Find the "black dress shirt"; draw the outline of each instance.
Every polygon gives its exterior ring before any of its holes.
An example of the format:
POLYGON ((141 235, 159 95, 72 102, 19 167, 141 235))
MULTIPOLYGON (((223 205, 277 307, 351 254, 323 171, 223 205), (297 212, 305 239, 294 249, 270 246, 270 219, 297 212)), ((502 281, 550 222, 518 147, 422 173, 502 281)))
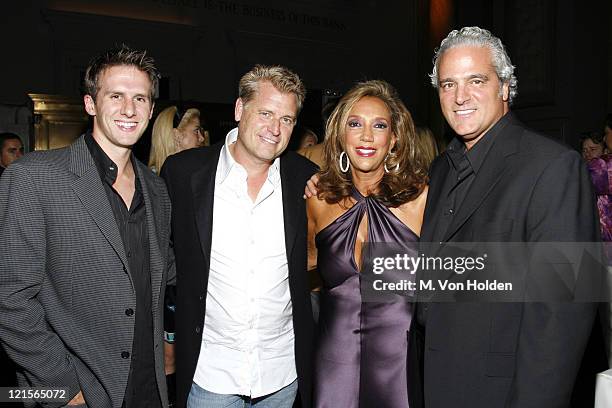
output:
MULTIPOLYGON (((441 196, 437 198, 443 202, 442 211, 426 221, 435 223, 434 236, 442 237, 446 234, 467 194, 496 138, 505 126, 511 113, 504 115, 484 136, 467 151, 465 144, 457 137, 450 142, 444 154, 449 164, 449 171, 445 180, 437 180, 444 183, 441 196)), ((417 321, 420 325, 425 326, 427 309, 426 305, 417 305, 416 310, 417 321)))
POLYGON ((117 166, 106 154, 97 143, 91 134, 87 134, 85 140, 99 172, 121 236, 128 261, 129 271, 136 298, 136 310, 127 307, 124 312, 127 317, 135 320, 133 345, 131 354, 126 351, 122 354, 122 358, 131 358, 130 370, 123 404, 125 408, 140 407, 161 407, 158 389, 156 382, 153 334, 152 311, 152 294, 149 259, 149 242, 146 221, 146 209, 140 181, 136 174, 135 181, 135 191, 129 209, 118 193, 113 187, 117 177, 117 166))

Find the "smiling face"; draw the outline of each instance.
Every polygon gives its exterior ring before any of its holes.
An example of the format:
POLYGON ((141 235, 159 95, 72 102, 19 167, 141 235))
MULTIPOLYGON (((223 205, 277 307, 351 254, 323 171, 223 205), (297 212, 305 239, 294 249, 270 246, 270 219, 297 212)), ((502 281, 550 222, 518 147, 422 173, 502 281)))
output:
POLYGON ((237 101, 235 107, 235 120, 239 121, 238 138, 233 152, 235 160, 244 165, 252 164, 259 165, 263 164, 268 165, 286 149, 295 124, 298 110, 296 96, 292 93, 283 93, 278 90, 269 82, 260 83, 253 99, 245 103, 240 97, 237 101))
POLYGON ((491 60, 491 52, 487 47, 465 46, 459 46, 447 50, 440 58, 438 68, 439 88, 438 93, 443 114, 451 127, 470 149, 509 109, 508 104, 509 89, 508 84, 501 84, 491 60))
POLYGON ((385 103, 377 97, 366 96, 357 101, 349 113, 344 130, 345 149, 350 161, 353 176, 365 173, 372 175, 378 175, 382 178, 384 174, 384 162, 387 155, 393 147, 396 141, 396 136, 392 133, 391 122, 391 114, 385 103))
POLYGON ((98 78, 98 91, 95 102, 89 94, 84 97, 85 107, 88 114, 94 117, 93 124, 93 137, 108 155, 108 149, 116 150, 121 149, 130 149, 138 140, 145 130, 152 115, 153 105, 151 98, 151 82, 147 74, 132 66, 121 65, 111 67, 103 71, 98 78))

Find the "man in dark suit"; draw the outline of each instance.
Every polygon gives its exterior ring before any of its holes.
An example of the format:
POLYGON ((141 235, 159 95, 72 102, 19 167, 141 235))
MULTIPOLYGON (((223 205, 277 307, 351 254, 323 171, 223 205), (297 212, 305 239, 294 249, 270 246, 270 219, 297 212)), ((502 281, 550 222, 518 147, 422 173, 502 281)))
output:
MULTIPOLYGON (((143 133, 151 117, 158 74, 151 58, 143 52, 123 47, 106 52, 93 59, 85 74, 85 109, 93 118, 93 130, 78 138, 71 146, 57 150, 31 153, 10 166, 0 179, 0 246, 8 256, 0 256, 0 337, 9 355, 19 367, 20 384, 34 387, 67 388, 68 405, 96 407, 168 407, 164 370, 162 308, 166 282, 174 280, 173 257, 170 247, 170 203, 164 183, 133 156, 131 149, 143 133)), ((41 401, 44 406, 60 406, 67 402, 41 401)))
MULTIPOLYGON (((421 238, 422 242, 446 244, 473 242, 524 242, 528 244, 546 242, 597 242, 597 221, 588 174, 578 154, 562 144, 526 129, 508 109, 516 93, 517 82, 511 62, 500 40, 487 31, 476 27, 467 27, 450 33, 436 52, 431 80, 438 93, 443 114, 457 136, 433 163, 430 172, 430 184, 421 238)), ((414 335, 411 346, 420 349, 425 408, 462 407, 568 407, 573 386, 594 320, 595 310, 593 303, 571 303, 560 298, 553 301, 544 295, 539 302, 454 302, 428 302, 421 295, 412 330, 414 335)), ((534 290, 529 285, 542 275, 541 270, 525 269, 527 290, 534 290)), ((550 261, 563 262, 563 257, 540 264, 552 268, 550 261)), ((546 275, 546 284, 556 282, 553 275, 546 275)), ((420 391, 412 388, 411 394, 416 397, 420 391)), ((447 279, 461 279, 459 274, 447 279)), ((427 271, 419 277, 425 280, 427 271)))
POLYGON ((296 74, 281 66, 256 66, 240 79, 238 99, 235 104, 235 118, 239 126, 229 132, 223 144, 182 152, 167 159, 162 171, 173 205, 172 227, 177 263, 176 347, 177 387, 177 406, 208 408, 242 406, 246 402, 258 407, 290 408, 293 404, 298 390, 302 406, 311 406, 313 322, 306 265, 306 219, 303 186, 316 169, 314 164, 293 152, 285 152, 305 95, 304 85, 296 74))

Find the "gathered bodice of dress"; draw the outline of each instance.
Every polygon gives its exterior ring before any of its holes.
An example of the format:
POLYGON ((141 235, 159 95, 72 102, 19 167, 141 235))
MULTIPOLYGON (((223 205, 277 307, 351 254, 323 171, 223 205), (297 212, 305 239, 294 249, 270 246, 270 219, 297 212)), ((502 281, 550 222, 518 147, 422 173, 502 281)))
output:
POLYGON ((371 407, 382 408, 404 408, 408 406, 406 365, 408 332, 412 316, 412 305, 409 298, 397 295, 390 302, 361 301, 360 274, 354 255, 358 229, 363 218, 367 216, 367 243, 390 243, 401 246, 406 253, 415 255, 418 238, 408 227, 387 208, 374 198, 363 196, 354 189, 353 197, 357 203, 317 234, 318 266, 323 282, 319 328, 320 333, 316 356, 315 381, 315 405, 320 408, 326 407, 343 408, 371 407))

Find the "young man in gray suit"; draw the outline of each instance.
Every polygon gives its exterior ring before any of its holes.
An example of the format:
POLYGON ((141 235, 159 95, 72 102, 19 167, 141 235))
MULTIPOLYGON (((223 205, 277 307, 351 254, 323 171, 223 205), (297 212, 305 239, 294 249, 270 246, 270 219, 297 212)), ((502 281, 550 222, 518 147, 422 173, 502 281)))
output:
MULTIPOLYGON (((10 357, 17 363, 20 385, 34 387, 67 388, 68 405, 96 407, 164 407, 168 406, 164 372, 162 309, 165 284, 174 279, 173 257, 169 244, 170 222, 170 202, 163 182, 134 157, 131 150, 145 130, 152 115, 155 89, 159 76, 152 59, 143 52, 123 47, 106 52, 93 59, 85 74, 85 109, 93 118, 93 130, 80 137, 69 147, 51 151, 33 153, 12 164, 4 173, 0 182, 0 246, 9 256, 0 257, 0 338, 10 357)), ((47 406, 59 406, 67 402, 38 401, 47 406)))

